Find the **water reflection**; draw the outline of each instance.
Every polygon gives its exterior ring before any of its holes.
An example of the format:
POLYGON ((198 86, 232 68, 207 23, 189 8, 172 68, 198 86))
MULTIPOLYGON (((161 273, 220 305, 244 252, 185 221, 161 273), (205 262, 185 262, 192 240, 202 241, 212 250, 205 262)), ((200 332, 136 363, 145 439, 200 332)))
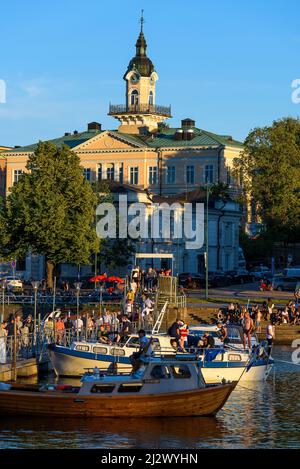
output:
MULTIPOLYGON (((48 420, 23 418, 0 419, 0 448, 150 448, 269 448, 300 447, 300 406, 299 402, 300 370, 292 366, 278 362, 276 368, 275 382, 272 375, 266 384, 246 384, 236 388, 226 405, 216 418, 191 418, 133 419, 129 415, 128 419, 97 419, 93 420, 63 419, 48 420)), ((274 358, 290 360, 290 348, 278 347, 274 352, 274 358)), ((52 382, 56 379, 52 377, 48 379, 52 382)))

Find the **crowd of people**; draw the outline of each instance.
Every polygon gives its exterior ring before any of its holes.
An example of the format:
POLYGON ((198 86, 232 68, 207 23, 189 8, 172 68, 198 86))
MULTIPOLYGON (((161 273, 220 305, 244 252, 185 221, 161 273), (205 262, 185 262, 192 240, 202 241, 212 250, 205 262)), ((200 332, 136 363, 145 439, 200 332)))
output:
POLYGON ((291 325, 300 325, 300 307, 294 301, 290 301, 283 307, 276 307, 272 299, 269 297, 267 301, 263 301, 262 305, 257 304, 249 308, 245 306, 242 306, 238 303, 230 303, 228 307, 226 308, 219 309, 216 316, 217 321, 220 321, 229 324, 242 324, 245 318, 246 313, 248 312, 253 322, 253 328, 256 332, 261 333, 261 324, 262 320, 266 321, 270 321, 272 325, 290 324, 291 325))

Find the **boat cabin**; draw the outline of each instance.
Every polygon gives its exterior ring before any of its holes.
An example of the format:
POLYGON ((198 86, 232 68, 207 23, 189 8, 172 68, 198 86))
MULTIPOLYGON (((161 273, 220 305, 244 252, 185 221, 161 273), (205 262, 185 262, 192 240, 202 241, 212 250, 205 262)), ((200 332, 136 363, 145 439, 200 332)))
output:
POLYGON ((206 387, 199 364, 195 361, 180 360, 176 359, 172 360, 162 360, 158 358, 152 358, 149 360, 144 360, 142 365, 135 373, 122 373, 115 375, 101 375, 100 371, 97 367, 87 373, 81 378, 82 385, 80 389, 79 394, 83 395, 98 394, 119 395, 126 394, 158 394, 182 391, 188 391, 206 387))

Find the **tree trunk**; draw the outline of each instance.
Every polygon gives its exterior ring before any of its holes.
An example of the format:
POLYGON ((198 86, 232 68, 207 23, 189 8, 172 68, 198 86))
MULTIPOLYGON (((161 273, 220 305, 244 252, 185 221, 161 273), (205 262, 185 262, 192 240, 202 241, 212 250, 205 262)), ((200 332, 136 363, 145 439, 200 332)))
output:
POLYGON ((49 260, 46 261, 47 275, 47 286, 48 288, 53 289, 53 274, 55 266, 55 264, 53 261, 49 260))

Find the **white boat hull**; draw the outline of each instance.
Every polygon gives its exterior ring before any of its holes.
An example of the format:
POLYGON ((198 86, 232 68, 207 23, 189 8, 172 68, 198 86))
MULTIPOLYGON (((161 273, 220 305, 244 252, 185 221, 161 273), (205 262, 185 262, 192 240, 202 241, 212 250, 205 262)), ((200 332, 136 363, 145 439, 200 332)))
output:
MULTIPOLYGON (((82 376, 87 370, 87 368, 95 368, 96 366, 101 369, 108 369, 112 366, 112 362, 105 361, 86 358, 76 357, 64 353, 60 353, 50 350, 50 357, 53 368, 57 376, 74 377, 82 376)), ((129 364, 125 364, 116 362, 118 371, 128 371, 132 368, 129 364)))
POLYGON ((265 381, 267 378, 273 366, 272 364, 264 364, 256 366, 252 366, 249 372, 245 371, 245 367, 224 367, 220 368, 216 367, 211 368, 209 367, 202 367, 202 373, 206 383, 215 383, 223 380, 236 381, 240 380, 240 383, 250 382, 257 381, 265 381))
MULTIPOLYGON (((97 366, 101 369, 105 370, 109 369, 113 366, 117 366, 118 371, 128 371, 132 368, 129 363, 122 363, 118 357, 111 358, 111 361, 73 355, 71 349, 60 352, 56 350, 49 350, 50 358, 55 372, 57 376, 74 377, 81 376, 85 373, 87 368, 93 368, 97 366)), ((226 362, 221 363, 220 366, 213 362, 202 367, 202 373, 206 383, 213 383, 220 382, 224 379, 227 381, 237 381, 241 378, 240 382, 261 381, 266 380, 272 368, 272 363, 268 363, 253 365, 248 372, 245 369, 245 365, 238 366, 235 364, 230 365, 226 362)))

